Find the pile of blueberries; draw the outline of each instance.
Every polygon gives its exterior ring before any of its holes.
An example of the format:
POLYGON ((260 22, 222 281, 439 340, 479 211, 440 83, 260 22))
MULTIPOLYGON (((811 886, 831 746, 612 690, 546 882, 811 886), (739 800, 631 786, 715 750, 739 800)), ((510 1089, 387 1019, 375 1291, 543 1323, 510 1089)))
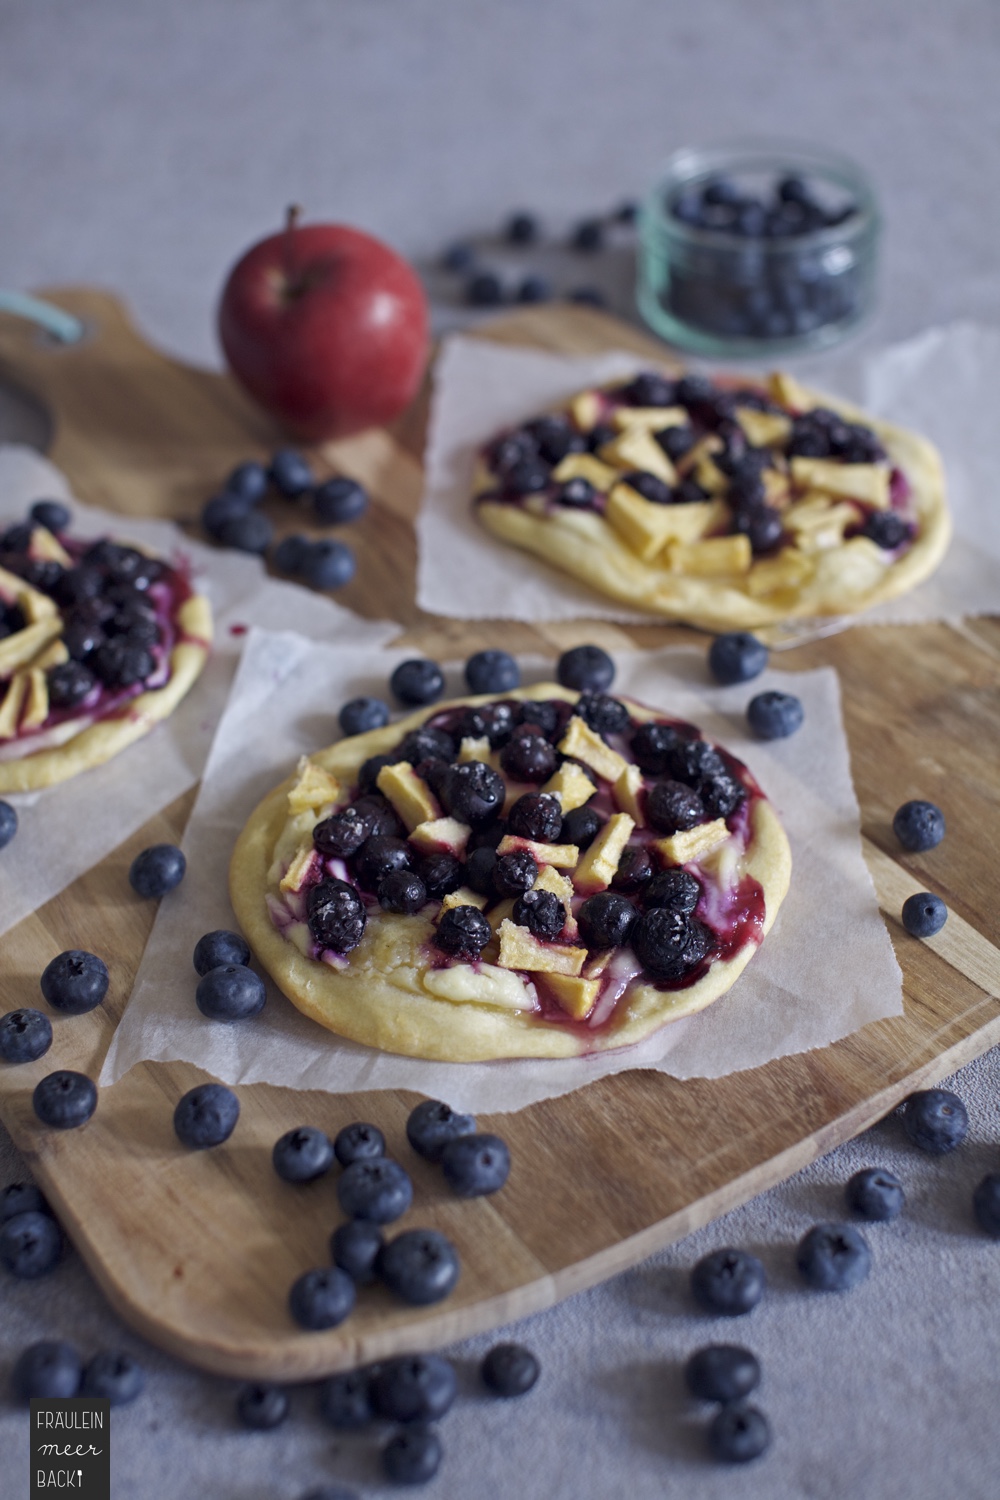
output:
POLYGON ((339 589, 353 578, 356 570, 355 554, 345 543, 329 538, 315 539, 297 532, 274 544, 274 526, 258 506, 271 492, 299 504, 310 504, 316 523, 332 526, 359 520, 369 505, 368 493, 358 482, 339 475, 319 483, 307 460, 296 449, 278 449, 267 466, 254 460, 239 464, 228 476, 221 490, 205 504, 200 518, 206 533, 224 546, 260 555, 267 554, 275 569, 320 590, 339 589))
POLYGON ((680 320, 717 336, 771 340, 803 335, 828 324, 847 323, 858 314, 862 293, 861 272, 850 249, 815 236, 842 226, 847 231, 860 211, 853 201, 843 201, 832 207, 824 206, 814 188, 800 176, 787 175, 776 181, 767 195, 751 193, 726 176, 715 175, 675 191, 666 205, 669 217, 685 230, 699 231, 693 239, 670 236, 669 281, 664 296, 666 309, 680 320))

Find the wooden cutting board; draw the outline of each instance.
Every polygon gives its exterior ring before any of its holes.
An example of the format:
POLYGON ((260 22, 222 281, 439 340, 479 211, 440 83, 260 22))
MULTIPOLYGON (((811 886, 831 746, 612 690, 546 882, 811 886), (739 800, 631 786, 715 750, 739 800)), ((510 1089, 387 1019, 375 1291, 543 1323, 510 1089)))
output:
MULTIPOLYGON (((230 1144, 213 1152, 185 1153, 172 1135, 172 1106, 203 1075, 189 1065, 143 1064, 102 1095, 95 1118, 82 1130, 56 1134, 37 1125, 29 1101, 36 1080, 57 1066, 96 1075, 131 986, 154 913, 127 889, 127 868, 137 850, 181 835, 194 795, 184 797, 7 937, 0 948, 4 1009, 39 1004, 39 972, 55 953, 77 945, 115 956, 108 1000, 87 1017, 57 1018, 55 1046, 39 1063, 0 1069, 0 1113, 108 1299, 136 1328, 177 1356, 231 1376, 300 1380, 406 1349, 434 1346, 528 1313, 619 1271, 783 1178, 878 1119, 914 1088, 936 1080, 1000 1040, 1000 875, 995 854, 1000 800, 1000 623, 990 618, 959 627, 859 628, 784 655, 783 668, 832 664, 840 675, 865 848, 905 979, 905 1017, 872 1025, 836 1045, 722 1080, 679 1082, 654 1072, 624 1073, 494 1122, 511 1146, 515 1165, 508 1186, 494 1198, 459 1203, 405 1144, 404 1124, 415 1097, 398 1092, 336 1097, 259 1085, 240 1089, 242 1119, 230 1144), (296 1330, 286 1310, 287 1287, 304 1269, 328 1263, 328 1237, 339 1217, 330 1180, 297 1189, 280 1182, 269 1164, 272 1143, 284 1130, 307 1121, 331 1132, 357 1118, 375 1121, 415 1179, 416 1205, 404 1223, 439 1226, 459 1247, 463 1272, 455 1295, 435 1308, 411 1311, 371 1288, 342 1328, 315 1335, 296 1330), (896 806, 918 795, 947 809, 949 837, 926 856, 902 856, 889 827, 896 806), (943 895, 951 914, 940 936, 921 944, 903 933, 897 916, 905 895, 926 887, 943 895)), ((35 397, 53 416, 52 454, 81 499, 121 511, 191 520, 233 463, 269 452, 279 436, 228 380, 169 360, 141 341, 119 303, 98 291, 74 290, 47 294, 89 324, 85 342, 60 349, 11 319, 0 318, 0 378, 35 397)), ((313 456, 369 484, 374 507, 352 534, 360 558, 357 579, 337 597, 366 615, 401 619, 409 642, 430 654, 459 658, 500 638, 508 649, 553 654, 575 641, 648 645, 692 637, 689 631, 579 623, 542 628, 435 620, 414 605, 414 518, 426 399, 392 432, 371 433, 313 456)), ((569 353, 628 346, 663 360, 662 347, 595 311, 565 306, 524 310, 485 328, 482 336, 569 353)))

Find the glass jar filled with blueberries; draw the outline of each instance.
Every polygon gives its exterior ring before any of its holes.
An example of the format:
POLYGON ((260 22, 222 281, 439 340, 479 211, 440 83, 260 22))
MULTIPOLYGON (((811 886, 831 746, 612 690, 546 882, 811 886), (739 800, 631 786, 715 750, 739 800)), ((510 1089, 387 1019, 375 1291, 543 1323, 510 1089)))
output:
POLYGON ((683 149, 670 158, 665 178, 656 184, 643 207, 640 230, 638 301, 643 318, 663 339, 695 352, 726 357, 822 348, 836 342, 868 315, 874 296, 879 217, 873 190, 862 171, 847 159, 821 149, 770 143, 683 149))

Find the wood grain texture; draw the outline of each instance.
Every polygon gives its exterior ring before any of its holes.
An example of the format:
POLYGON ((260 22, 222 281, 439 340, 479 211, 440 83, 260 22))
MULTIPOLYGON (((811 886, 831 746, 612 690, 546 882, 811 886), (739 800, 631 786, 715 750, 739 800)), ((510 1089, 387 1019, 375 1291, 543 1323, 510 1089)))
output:
MULTIPOLYGON (((193 798, 183 798, 6 938, 0 958, 6 1008, 41 1004, 37 977, 50 956, 73 945, 112 955, 112 987, 104 1006, 86 1017, 56 1018, 52 1052, 35 1064, 0 1069, 0 1114, 54 1202, 71 1236, 112 1303, 140 1330, 182 1358, 229 1376, 304 1379, 403 1349, 430 1347, 534 1310, 616 1272, 779 1180, 885 1114, 898 1100, 1000 1041, 1000 880, 993 848, 1000 777, 1000 621, 976 620, 959 627, 861 628, 784 654, 790 670, 829 663, 838 669, 868 861, 905 978, 905 1017, 875 1024, 831 1047, 721 1080, 679 1082, 654 1072, 631 1072, 491 1122, 511 1143, 515 1163, 508 1186, 493 1199, 459 1202, 443 1191, 439 1173, 408 1151, 404 1126, 414 1096, 387 1093, 337 1097, 261 1086, 240 1089, 242 1119, 229 1145, 209 1153, 185 1153, 174 1139, 170 1117, 177 1098, 204 1075, 188 1065, 142 1065, 102 1095, 96 1117, 84 1129, 59 1135, 38 1126, 29 1107, 33 1084, 56 1066, 96 1072, 129 992, 154 912, 127 887, 127 864, 141 847, 180 836, 193 798), (417 1205, 402 1223, 434 1225, 455 1238, 464 1268, 457 1292, 440 1307, 414 1312, 369 1289, 346 1324, 323 1335, 298 1332, 286 1312, 286 1289, 305 1268, 328 1263, 328 1237, 339 1218, 332 1181, 292 1189, 270 1168, 271 1145, 284 1130, 308 1121, 332 1132, 359 1117, 377 1122, 414 1178, 417 1205), (895 807, 917 795, 947 807, 949 837, 925 855, 903 855, 890 830, 895 807), (898 925, 900 900, 921 887, 941 893, 953 914, 938 938, 919 944, 898 925)), ((82 499, 132 513, 169 515, 187 524, 233 463, 273 448, 279 437, 227 380, 171 362, 142 343, 113 298, 85 290, 47 294, 88 321, 91 337, 73 351, 49 347, 12 320, 0 319, 0 373, 46 402, 54 416, 53 455, 82 499)), ((413 524, 426 396, 392 433, 370 433, 315 454, 318 464, 350 473, 371 486, 376 502, 351 539, 359 545, 359 577, 339 598, 369 616, 393 615, 408 626, 407 640, 429 654, 460 657, 497 639, 489 624, 433 619, 415 608, 413 524)), ((532 308, 483 330, 484 336, 572 353, 625 345, 663 358, 659 345, 589 309, 532 308)), ((507 648, 552 654, 579 640, 648 645, 693 638, 683 630, 573 622, 556 626, 503 625, 507 648)))

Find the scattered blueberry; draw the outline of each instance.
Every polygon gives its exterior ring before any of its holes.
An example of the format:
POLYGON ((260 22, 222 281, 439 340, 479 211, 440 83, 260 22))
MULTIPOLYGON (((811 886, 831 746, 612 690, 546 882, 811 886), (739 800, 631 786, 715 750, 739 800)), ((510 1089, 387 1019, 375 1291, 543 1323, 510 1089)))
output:
POLYGON ((53 1035, 51 1023, 44 1014, 34 1009, 24 1008, 7 1013, 0 1018, 0 1059, 8 1063, 17 1064, 34 1061, 45 1054, 51 1045, 53 1035))
POLYGON ((0 849, 5 848, 15 837, 18 827, 18 815, 13 806, 5 801, 0 800, 0 849))
POLYGON ((67 530, 71 522, 71 512, 68 506, 61 502, 45 499, 34 502, 30 508, 29 515, 32 520, 52 533, 58 533, 67 530))
POLYGON ((539 1363, 535 1355, 526 1347, 513 1343, 501 1343, 493 1347, 485 1356, 480 1367, 481 1379, 486 1386, 497 1394, 504 1397, 516 1397, 526 1393, 536 1384, 540 1371, 539 1363))
POLYGON ((700 1349, 690 1356, 684 1367, 684 1378, 690 1392, 698 1400, 726 1403, 744 1399, 758 1386, 761 1374, 759 1362, 752 1352, 740 1346, 724 1345, 710 1345, 700 1349))
POLYGON ((382 700, 373 697, 361 696, 345 703, 339 711, 338 723, 345 736, 352 736, 383 727, 389 722, 390 714, 389 706, 382 700))
POLYGON ((968 1130, 968 1115, 963 1102, 957 1095, 946 1090, 935 1088, 912 1093, 904 1102, 902 1121, 905 1133, 913 1144, 929 1154, 942 1155, 953 1151, 965 1140, 968 1130))
POLYGON ((519 212, 511 215, 504 228, 504 237, 510 244, 524 245, 536 243, 540 235, 539 223, 535 215, 525 212, 519 212))
POLYGON ((130 1355, 124 1352, 100 1351, 85 1365, 80 1390, 80 1396, 108 1399, 112 1407, 128 1404, 141 1394, 145 1383, 144 1373, 138 1362, 130 1355))
POLYGON ((901 1212, 905 1202, 905 1194, 902 1184, 894 1174, 885 1170, 872 1168, 859 1171, 852 1176, 846 1185, 845 1194, 848 1207, 864 1219, 874 1222, 894 1220, 901 1212))
POLYGON ((521 678, 519 666, 513 656, 502 650, 481 650, 469 657, 465 664, 465 679, 471 694, 504 693, 519 687, 521 678))
POLYGON ((738 1316, 750 1312, 760 1301, 766 1286, 766 1277, 763 1265, 757 1257, 739 1249, 723 1248, 707 1255, 697 1262, 691 1272, 691 1289, 696 1301, 708 1311, 728 1316, 738 1316))
POLYGON ((871 1254, 868 1244, 858 1230, 849 1224, 821 1223, 810 1229, 799 1243, 796 1255, 796 1263, 803 1280, 814 1289, 822 1291, 846 1291, 858 1285, 867 1278, 871 1267, 871 1254))
POLYGON ((352 1219, 338 1226, 331 1237, 331 1253, 334 1264, 349 1275, 357 1284, 369 1284, 376 1279, 376 1262, 384 1244, 384 1238, 378 1225, 364 1219, 352 1219))
POLYGON ((382 1132, 372 1124, 361 1122, 355 1122, 343 1128, 336 1136, 333 1147, 337 1159, 341 1166, 346 1168, 357 1161, 378 1159, 385 1155, 385 1138, 382 1132))
POLYGON ((605 692, 614 680, 615 668, 613 660, 604 649, 596 645, 586 644, 569 649, 560 656, 557 665, 557 678, 561 685, 582 692, 605 692))
POLYGON ((82 1376, 82 1361, 74 1347, 62 1341, 41 1341, 27 1347, 16 1360, 11 1376, 11 1388, 15 1398, 26 1404, 33 1398, 48 1399, 63 1399, 75 1397, 78 1393, 82 1376))
POLYGON ((749 1462, 761 1456, 769 1446, 771 1439, 770 1427, 763 1413, 753 1406, 733 1403, 723 1406, 710 1422, 707 1433, 710 1452, 719 1462, 734 1463, 749 1462))
POLYGON ((325 1174, 333 1164, 334 1148, 328 1136, 316 1127, 301 1126, 284 1133, 276 1142, 272 1151, 272 1163, 278 1176, 289 1183, 310 1182, 325 1174))
POLYGON ((11 1183, 0 1192, 0 1224, 6 1223, 10 1219, 22 1213, 41 1213, 53 1218, 52 1212, 44 1195, 33 1183, 11 1183))
POLYGON ((761 739, 770 740, 787 737, 800 728, 804 718, 804 710, 800 699, 793 695, 771 690, 757 695, 749 703, 747 709, 747 720, 755 734, 761 739))
POLYGON ((413 1109, 408 1118, 406 1128, 407 1138, 411 1146, 419 1155, 432 1162, 439 1161, 445 1147, 451 1142, 463 1136, 472 1135, 476 1129, 475 1116, 455 1112, 449 1105, 437 1100, 425 1099, 413 1109))
POLYGON ((309 553, 312 543, 309 537, 299 533, 295 533, 284 537, 275 546, 271 555, 271 562, 278 571, 293 575, 299 574, 309 553))
POLYGON ((405 704, 418 706, 431 703, 441 696, 444 689, 444 676, 437 663, 424 659, 411 659, 398 664, 390 678, 390 688, 397 698, 405 704))
POLYGON ((183 879, 186 871, 186 860, 182 851, 173 844, 153 845, 136 856, 129 869, 129 883, 138 895, 145 899, 159 899, 177 887, 183 879))
POLYGON ((935 804, 921 800, 912 800, 902 804, 893 817, 893 830, 901 845, 910 852, 923 852, 935 847, 941 842, 945 834, 945 822, 943 814, 935 804))
POLYGON ((368 1370, 360 1369, 333 1375, 324 1381, 320 1389, 320 1415, 330 1426, 342 1430, 360 1430, 371 1425, 375 1415, 371 1403, 371 1381, 368 1370))
POLYGON ((937 895, 927 892, 921 892, 910 896, 903 904, 901 912, 902 924, 907 932, 916 938, 926 938, 934 935, 942 929, 946 922, 948 913, 946 905, 937 895))
POLYGON ((202 508, 201 517, 202 526, 207 533, 216 540, 221 540, 221 533, 224 526, 246 515, 249 509, 249 502, 237 493, 224 492, 210 498, 202 508))
POLYGON ((263 980, 252 970, 241 964, 230 963, 208 970, 199 981, 195 995, 197 1007, 207 1018, 226 1022, 246 1019, 260 1013, 266 1002, 266 988, 263 980))
POLYGON ((355 1284, 349 1276, 337 1267, 314 1269, 305 1273, 296 1280, 289 1293, 289 1307, 293 1318, 304 1330, 317 1331, 338 1326, 352 1311, 356 1298, 355 1284))
POLYGON ((586 219, 577 224, 572 231, 570 242, 573 249, 590 253, 603 249, 605 235, 604 226, 600 219, 586 219))
POLYGON ((274 453, 271 460, 269 473, 271 481, 281 494, 287 498, 296 499, 310 489, 314 483, 314 477, 310 466, 295 449, 281 449, 274 453))
POLYGON ((501 305, 504 299, 503 285, 497 275, 490 271, 480 271, 471 276, 465 287, 465 298, 468 305, 475 307, 492 307, 501 305))
POLYGON ((442 1453, 440 1440, 432 1429, 414 1424, 403 1429, 390 1438, 382 1450, 382 1464, 387 1477, 394 1483, 410 1485, 426 1483, 434 1477, 440 1465, 442 1453))
POLYGON ((41 976, 40 985, 43 996, 54 1009, 67 1014, 83 1014, 95 1008, 103 1000, 108 988, 109 978, 107 967, 99 957, 83 950, 67 950, 49 962, 41 976))
POLYGON ((327 524, 344 524, 358 519, 368 507, 369 499, 367 492, 359 483, 344 476, 340 476, 329 480, 317 487, 313 494, 313 504, 319 518, 327 524))
POLYGON ((443 268, 453 273, 459 274, 471 270, 475 260, 475 252, 471 246, 463 242, 455 242, 444 250, 441 260, 443 268))
POLYGON ((268 473, 263 464, 255 461, 246 461, 236 466, 230 473, 225 482, 224 491, 238 495, 251 505, 261 501, 267 492, 269 485, 268 473))
POLYGON ((371 1380, 372 1404, 378 1415, 399 1423, 422 1422, 437 1420, 444 1416, 452 1406, 457 1392, 457 1381, 454 1367, 449 1360, 434 1354, 416 1354, 388 1360, 379 1367, 371 1380))
POLYGON ((454 1246, 441 1232, 431 1229, 412 1229, 402 1233, 384 1246, 377 1259, 376 1270, 385 1284, 404 1301, 412 1305, 428 1305, 446 1298, 456 1285, 461 1270, 454 1246))
POLYGON ((34 1279, 45 1275, 55 1268, 62 1254, 63 1236, 57 1223, 48 1213, 37 1211, 25 1211, 8 1218, 0 1227, 0 1263, 10 1274, 22 1279, 34 1279))
POLYGON ((214 534, 223 545, 238 550, 253 554, 262 555, 268 550, 273 538, 273 525, 267 516, 257 510, 245 510, 241 513, 230 514, 217 525, 214 534))
POLYGON ((345 1168, 337 1183, 337 1197, 343 1212, 352 1218, 362 1219, 379 1224, 389 1223, 399 1218, 411 1206, 413 1195, 412 1183, 404 1168, 390 1158, 381 1156, 356 1160, 345 1168))
POLYGON ((207 1149, 225 1142, 232 1134, 238 1121, 240 1110, 239 1101, 235 1093, 223 1085, 216 1083, 208 1083, 195 1087, 183 1095, 176 1106, 173 1117, 174 1129, 181 1143, 191 1149, 207 1149))
POLYGON ((193 963, 197 973, 202 977, 211 970, 226 965, 237 965, 246 966, 249 962, 252 952, 242 935, 228 930, 220 929, 204 934, 198 941, 193 952, 193 963))
POLYGON ((491 1194, 499 1190, 506 1183, 510 1169, 510 1152, 505 1142, 493 1134, 464 1134, 447 1143, 442 1150, 440 1160, 446 1181, 456 1196, 467 1198, 491 1194))
POLYGON ((279 1385, 255 1382, 244 1385, 237 1395, 236 1410, 241 1425, 254 1430, 270 1430, 284 1422, 288 1415, 289 1403, 287 1391, 279 1385))
POLYGON ((727 685, 751 680, 759 675, 767 666, 769 655, 767 647, 749 632, 735 631, 716 636, 709 649, 708 662, 710 672, 717 682, 727 685))
POLYGON ((988 1234, 994 1237, 1000 1237, 1000 1173, 991 1173, 984 1177, 977 1186, 973 1195, 973 1210, 979 1226, 988 1234))
POLYGON ((529 274, 522 279, 517 288, 516 296, 519 303, 526 304, 537 304, 551 301, 553 294, 552 283, 546 278, 538 274, 529 274))
POLYGON ((57 1129, 68 1129, 80 1127, 91 1118, 97 1106, 97 1088, 91 1079, 82 1073, 69 1070, 59 1070, 48 1075, 37 1084, 33 1092, 32 1101, 35 1114, 44 1124, 57 1129))
POLYGON ((626 200, 615 210, 613 215, 615 222, 628 226, 633 225, 639 217, 639 206, 634 200, 626 200))
POLYGON ((319 590, 330 590, 344 586, 354 577, 356 570, 356 559, 352 550, 344 543, 329 539, 320 539, 310 543, 299 565, 298 573, 309 586, 319 590))
POLYGON ((606 295, 600 288, 590 285, 581 285, 570 290, 567 295, 567 300, 574 304, 594 307, 600 309, 608 307, 608 299, 606 295))

